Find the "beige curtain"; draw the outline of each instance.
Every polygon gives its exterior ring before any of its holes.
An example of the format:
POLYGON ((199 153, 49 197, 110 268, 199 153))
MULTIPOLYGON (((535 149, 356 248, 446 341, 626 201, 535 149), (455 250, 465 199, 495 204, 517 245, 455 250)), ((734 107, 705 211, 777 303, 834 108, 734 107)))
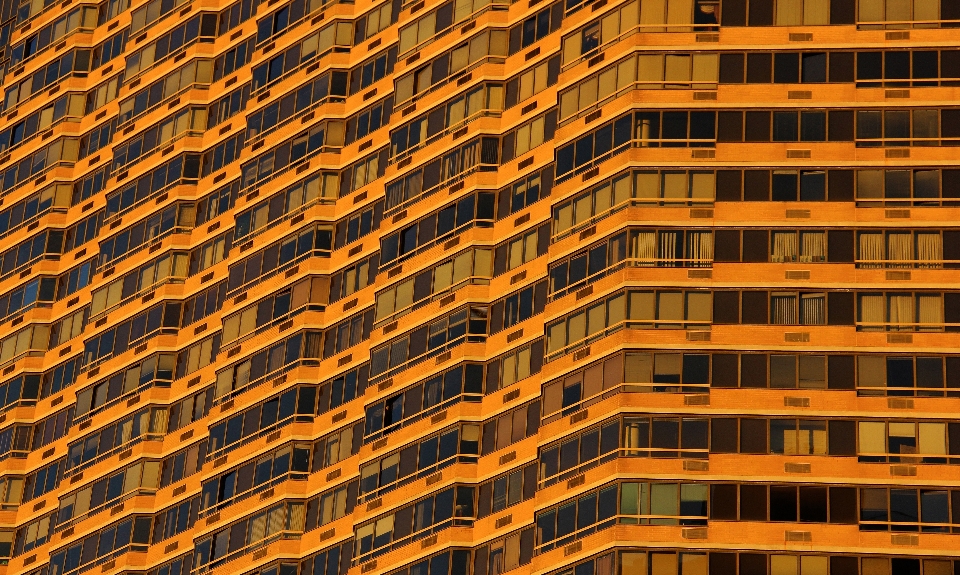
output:
POLYGON ((916 259, 922 262, 931 262, 929 263, 921 263, 918 267, 929 268, 939 268, 943 267, 943 253, 942 236, 938 233, 918 233, 916 238, 917 252, 916 259))
POLYGON ((826 252, 825 247, 825 232, 801 232, 801 247, 800 262, 821 262, 825 261, 826 252))
POLYGON ((803 0, 777 0, 776 5, 776 25, 781 26, 794 26, 803 24, 803 0))
POLYGON ((667 0, 643 0, 641 5, 639 22, 641 27, 641 32, 662 32, 666 29, 661 25, 666 23, 666 7, 667 0))
MULTIPOLYGON (((693 0, 668 0, 667 23, 674 25, 667 28, 667 32, 689 32, 693 31, 691 26, 693 19, 693 0), (688 24, 688 26, 677 26, 677 24, 688 24)), ((650 0, 643 0, 645 5, 650 0)))
POLYGON ((806 25, 829 25, 829 0, 805 0, 803 10, 803 23, 806 25))
POLYGON ((638 66, 637 77, 638 89, 659 89, 664 76, 664 54, 642 54, 638 56, 638 66))
POLYGON ((940 294, 921 294, 917 296, 918 304, 918 318, 921 325, 918 329, 921 331, 943 331, 943 317, 941 299, 940 294))
POLYGON ((888 23, 886 28, 909 28, 908 22, 913 19, 912 10, 912 0, 886 0, 886 10, 885 19, 888 23), (889 24, 889 22, 894 22, 898 24, 889 24))
POLYGON ((880 268, 884 264, 880 263, 885 259, 884 254, 883 237, 881 233, 861 233, 859 240, 859 259, 863 268, 880 268))
POLYGON ((797 260, 797 236, 796 232, 774 232, 773 251, 771 261, 776 263, 793 262, 797 260))
POLYGON ((908 293, 906 294, 888 294, 888 319, 891 331, 913 331, 915 319, 913 294, 908 293))
POLYGON ((889 233, 887 237, 888 250, 887 251, 888 267, 903 268, 908 268, 912 267, 913 257, 913 234, 909 232, 905 233, 889 233))
MULTIPOLYGON (((936 21, 940 19, 939 9, 940 0, 914 0, 913 20, 920 22, 913 25, 914 28, 937 28, 939 25, 936 21)), ((950 0, 951 3, 957 0, 950 0)))
POLYGON ((883 325, 885 316, 883 295, 879 294, 864 294, 860 296, 859 315, 859 321, 865 325, 860 326, 863 331, 883 331, 883 325))

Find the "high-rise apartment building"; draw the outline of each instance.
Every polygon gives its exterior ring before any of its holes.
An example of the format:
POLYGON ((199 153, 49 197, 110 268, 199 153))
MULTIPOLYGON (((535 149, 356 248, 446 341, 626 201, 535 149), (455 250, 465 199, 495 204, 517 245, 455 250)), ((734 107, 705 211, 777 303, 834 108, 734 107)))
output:
POLYGON ((960 307, 960 0, 19 0, 2 0, 0 30, 3 93, 0 142, 0 575, 960 575, 960 307))

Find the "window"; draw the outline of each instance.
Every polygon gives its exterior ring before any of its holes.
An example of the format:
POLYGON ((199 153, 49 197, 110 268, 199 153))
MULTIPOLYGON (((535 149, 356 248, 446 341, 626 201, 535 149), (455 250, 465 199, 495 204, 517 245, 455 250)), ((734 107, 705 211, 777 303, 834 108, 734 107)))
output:
POLYGON ((269 245, 243 260, 230 266, 228 270, 228 296, 236 293, 240 288, 248 288, 286 269, 296 262, 309 257, 328 257, 332 249, 333 231, 332 227, 327 225, 312 225, 269 245))
MULTIPOLYGON (((385 172, 388 156, 388 149, 384 148, 378 152, 370 155, 344 169, 341 173, 340 182, 340 197, 344 197, 358 190, 382 176, 385 172)), ((348 120, 348 131, 350 126, 348 120)))
POLYGON ((551 110, 521 125, 513 131, 504 135, 502 142, 502 153, 501 162, 506 162, 523 155, 547 141, 552 140, 555 132, 557 123, 556 110, 551 110))
POLYGON ((400 76, 395 82, 395 107, 408 104, 412 100, 426 92, 445 84, 451 76, 461 71, 469 69, 488 59, 502 60, 507 54, 507 33, 501 29, 481 32, 450 50, 419 66, 411 72, 400 76))
POLYGON ((694 89, 709 90, 717 88, 719 55, 715 53, 678 53, 634 55, 614 63, 560 93, 560 119, 562 125, 597 109, 607 102, 630 90, 637 89, 694 89))
POLYGON ((485 455, 498 451, 537 434, 540 424, 540 401, 534 401, 510 410, 485 422, 482 427, 481 444, 481 453, 485 455))
POLYGON ((311 445, 306 443, 293 443, 260 455, 243 465, 232 469, 202 483, 198 514, 202 518, 210 515, 281 482, 290 479, 305 479, 310 470, 311 445))
POLYGON ((369 364, 363 364, 324 382, 320 387, 317 411, 318 415, 325 413, 349 402, 358 397, 362 397, 367 384, 369 372, 369 364))
POLYGON ((780 26, 805 26, 826 25, 830 24, 830 0, 775 0, 775 25, 780 26))
POLYGON ((324 330, 323 337, 322 358, 325 359, 355 346, 369 338, 372 327, 374 312, 372 307, 364 312, 358 313, 346 319, 335 325, 324 330))
POLYGON ((537 339, 528 345, 524 345, 498 357, 487 363, 485 393, 489 394, 497 390, 508 387, 540 371, 543 363, 543 339, 537 339))
POLYGON ((161 19, 179 6, 183 4, 186 0, 180 0, 168 3, 163 2, 160 0, 151 0, 151 1, 135 9, 131 13, 131 24, 130 33, 134 35, 161 19))
POLYGON ((208 84, 212 81, 213 61, 209 60, 195 60, 179 68, 162 79, 151 84, 139 91, 133 96, 121 101, 118 122, 121 126, 158 106, 163 102, 196 84, 208 84))
POLYGON ((499 84, 485 83, 461 95, 427 114, 391 131, 391 140, 390 163, 397 162, 409 157, 412 153, 433 142, 444 135, 481 115, 498 115, 503 108, 503 86, 499 84))
POLYGON ((126 82, 130 82, 134 79, 160 62, 182 51, 188 46, 199 41, 211 42, 216 35, 217 22, 218 14, 203 14, 194 17, 158 38, 146 46, 126 57, 125 71, 124 76, 126 82))
POLYGON ((78 31, 92 31, 97 25, 97 10, 93 7, 75 8, 29 36, 23 41, 13 45, 10 54, 11 69, 15 69, 20 65, 50 46, 57 43, 66 36, 78 31))
POLYGON ((754 521, 844 524, 855 524, 857 520, 857 503, 856 488, 843 486, 811 485, 715 484, 711 488, 710 520, 729 520, 754 521))
POLYGON ((160 483, 160 487, 165 487, 192 475, 200 471, 206 453, 207 441, 204 440, 169 456, 163 459, 161 463, 160 483))
POLYGON ((393 97, 389 96, 379 102, 356 113, 348 118, 346 122, 346 135, 345 144, 349 144, 353 142, 364 138, 388 124, 393 110, 393 97))
POLYGON ((618 329, 628 326, 632 329, 711 329, 713 295, 710 291, 677 290, 635 291, 631 290, 610 296, 548 325, 547 330, 548 341, 547 346, 549 361, 618 329))
POLYGON ((312 421, 316 403, 316 386, 300 385, 272 397, 240 412, 234 414, 228 419, 211 426, 206 459, 214 458, 229 452, 258 437, 261 433, 278 429, 297 421, 312 421))
POLYGON ((426 164, 423 168, 417 169, 393 181, 386 183, 386 196, 385 215, 390 215, 438 190, 440 186, 451 184, 467 175, 476 171, 490 171, 500 164, 500 139, 496 137, 478 137, 457 147, 438 158, 426 164))
POLYGON ((224 369, 218 370, 215 391, 216 403, 220 404, 256 386, 264 383, 267 376, 275 375, 293 368, 304 359, 314 359, 319 357, 321 333, 316 331, 306 331, 286 338, 255 354, 224 369))
MULTIPOLYGON (((594 426, 584 431, 569 435, 562 440, 545 446, 540 449, 539 468, 539 479, 542 488, 576 475, 603 462, 619 456, 618 448, 620 443, 620 419, 615 420, 594 426)), ((649 429, 649 418, 645 419, 649 429)))
POLYGON ((560 67, 560 59, 557 55, 547 60, 543 61, 507 81, 506 88, 506 97, 505 108, 509 108, 525 101, 549 87, 557 84, 560 67))
POLYGON ((703 111, 684 112, 640 112, 626 114, 597 128, 569 143, 558 148, 556 154, 557 180, 561 181, 592 168, 612 156, 627 150, 632 145, 643 147, 713 147, 717 139, 716 130, 716 113, 703 111), (637 144, 631 144, 635 139, 637 144))
POLYGON ((949 489, 883 488, 860 488, 860 531, 920 532, 929 533, 957 533, 960 529, 960 491, 949 489))
POLYGON ((683 483, 646 483, 624 482, 618 483, 582 494, 576 499, 538 513, 536 517, 538 540, 537 553, 543 553, 617 524, 674 525, 707 525, 707 503, 709 486, 705 484, 683 483))
POLYGON ((103 511, 121 500, 140 494, 153 494, 159 486, 160 461, 146 461, 129 466, 118 472, 112 472, 89 485, 60 499, 58 509, 53 521, 56 530, 61 531, 80 521, 103 511))
POLYGON ((256 333, 268 326, 272 326, 290 317, 306 311, 324 309, 329 290, 329 279, 325 277, 307 277, 297 282, 291 287, 281 290, 246 307, 241 311, 225 316, 223 320, 223 345, 228 345, 252 333, 256 333))
POLYGON ((560 28, 564 11, 562 2, 558 2, 523 20, 521 24, 512 27, 509 31, 509 54, 513 54, 533 44, 552 32, 560 28))
POLYGON ((478 461, 479 451, 479 426, 475 424, 463 424, 441 431, 404 448, 395 451, 361 467, 360 474, 360 502, 370 501, 404 485, 432 474, 458 462, 471 463, 478 461))
MULTIPOLYGON (((856 371, 856 386, 860 395, 917 396, 950 396, 957 394, 950 390, 957 386, 958 368, 960 368, 957 358, 936 356, 870 355, 861 355, 857 357, 856 371)), ((850 371, 852 376, 852 364, 850 371)))
POLYGON ((78 118, 84 116, 83 101, 83 96, 78 94, 67 94, 48 104, 19 122, 15 123, 9 128, 0 132, 0 151, 11 150, 28 141, 35 135, 48 129, 60 121, 70 118, 78 118))
POLYGON ((213 362, 219 352, 221 337, 220 331, 189 346, 185 349, 177 354, 176 371, 176 379, 184 377, 208 365, 213 362))
POLYGON ((550 283, 550 299, 558 299, 571 292, 580 289, 590 282, 595 281, 620 268, 617 264, 624 261, 627 257, 627 233, 621 233, 607 240, 598 243, 579 251, 568 257, 551 264, 549 269, 550 283))
POLYGON ((216 236, 212 239, 191 250, 189 257, 189 275, 194 275, 211 267, 226 258, 231 249, 233 229, 216 236))
POLYGON ((219 125, 246 109, 249 96, 250 88, 250 84, 244 84, 243 86, 219 98, 207 107, 207 124, 206 129, 210 129, 219 125))
MULTIPOLYGON (((939 268, 944 267, 944 247, 951 251, 950 244, 954 238, 954 232, 933 230, 923 231, 900 230, 895 232, 858 232, 857 257, 858 266, 864 268, 939 268)), ((952 267, 952 263, 947 266, 952 267)))
MULTIPOLYGON (((179 330, 182 311, 182 303, 160 303, 109 329, 84 342, 84 368, 90 369, 122 353, 128 349, 155 337, 166 334, 176 334, 179 330)), ((67 334, 69 326, 78 336, 83 328, 75 323, 81 320, 74 315, 74 325, 64 323, 61 329, 61 334, 67 334)))
POLYGON ((941 17, 940 10, 940 3, 935 0, 858 0, 858 27, 862 29, 874 29, 885 28, 890 29, 939 27, 941 18, 946 19, 956 19, 958 15, 954 6, 944 9, 945 14, 941 17))
POLYGON ((300 213, 319 202, 329 202, 336 198, 338 187, 338 174, 334 172, 320 172, 296 183, 277 193, 259 202, 251 208, 238 212, 235 218, 234 240, 238 242, 245 240, 252 234, 259 234, 300 213))
POLYGON ((156 354, 100 381, 93 385, 81 390, 77 394, 76 411, 74 417, 77 421, 81 422, 124 397, 144 388, 155 385, 169 385, 173 378, 173 370, 175 359, 175 354, 156 354))
POLYGON ((542 199, 549 197, 553 184, 554 169, 551 164, 531 174, 526 176, 500 190, 497 197, 497 219, 502 219, 511 214, 521 211, 542 199))
POLYGON ((481 364, 467 363, 444 371, 428 378, 423 382, 400 393, 394 394, 366 408, 364 443, 368 443, 437 412, 442 408, 464 401, 476 402, 481 400, 483 377, 483 368, 481 364))
POLYGON ((157 258, 147 263, 100 288, 93 290, 90 315, 94 317, 113 309, 146 291, 168 282, 181 282, 187 277, 187 254, 182 252, 174 252, 157 258))
POLYGON ((542 312, 546 302, 546 294, 547 282, 542 281, 498 300, 494 301, 491 307, 491 324, 490 331, 491 335, 498 332, 512 327, 542 312))
POLYGON ((481 227, 490 227, 494 219, 494 211, 495 195, 489 191, 469 195, 458 201, 403 228, 398 232, 381 239, 381 269, 387 268, 412 256, 426 248, 474 226, 481 227))
POLYGON ((285 51, 272 57, 265 63, 257 66, 252 69, 251 93, 255 93, 276 82, 291 72, 329 52, 348 49, 352 40, 352 24, 345 22, 334 22, 296 43, 285 51))
POLYGON ((97 269, 102 270, 110 264, 115 264, 137 252, 162 237, 191 229, 195 222, 195 204, 189 203, 176 203, 130 226, 123 231, 105 240, 100 242, 100 251, 97 269))
POLYGON ((596 222, 623 207, 628 200, 637 203, 657 203, 682 206, 692 203, 712 203, 716 193, 716 173, 711 171, 665 171, 638 171, 618 174, 573 197, 556 205, 553 211, 553 242, 596 222))
POLYGON ((453 526, 471 526, 475 517, 475 487, 454 486, 408 505, 395 512, 357 526, 354 542, 354 558, 361 563, 371 558, 373 553, 383 549, 396 549, 408 544, 411 540, 453 526))
POLYGON ((74 475, 110 454, 115 453, 133 444, 146 439, 161 439, 166 432, 167 420, 167 410, 162 408, 143 409, 104 428, 69 444, 65 470, 65 474, 74 475))
MULTIPOLYGON (((932 293, 894 292, 890 293, 858 293, 858 331, 944 331, 944 316, 943 293, 932 293)), ((953 328, 951 320, 949 327, 953 328)))
POLYGON ((400 10, 400 4, 399 0, 392 0, 381 4, 357 19, 354 28, 354 45, 358 45, 367 39, 372 37, 379 32, 385 29, 397 21, 400 10))
POLYGON ((927 146, 956 145, 956 140, 942 140, 940 136, 959 136, 950 125, 955 120, 960 120, 960 115, 954 110, 921 109, 911 110, 857 110, 857 147, 892 146, 927 146), (945 122, 943 132, 941 135, 941 121, 945 122))
POLYGON ((488 284, 492 274, 491 263, 492 250, 479 248, 465 251, 452 258, 440 262, 413 277, 377 293, 376 298, 376 323, 378 324, 396 319, 411 312, 419 307, 435 300, 436 296, 449 292, 455 291, 464 285, 473 284, 488 284))
POLYGON ((534 229, 518 235, 497 246, 494 253, 494 277, 517 268, 547 252, 549 239, 549 225, 544 224, 534 229))
POLYGON ((860 462, 902 463, 911 464, 930 463, 935 464, 956 463, 958 454, 953 439, 960 431, 960 427, 953 423, 929 421, 918 422, 908 421, 884 421, 858 421, 858 453, 860 462))
POLYGON ((366 258, 363 258, 335 273, 331 276, 329 303, 335 302, 347 297, 373 283, 378 272, 379 251, 366 258))
MULTIPOLYGON (((267 541, 303 533, 305 529, 305 501, 282 501, 215 532, 210 536, 195 542, 193 563, 194 569, 213 568, 221 564, 228 559, 233 559, 252 550, 267 541), (230 537, 230 532, 236 532, 238 536, 230 537)), ((341 516, 347 507, 346 501, 337 507, 330 509, 339 511, 337 517, 341 516)), ((345 492, 340 498, 345 498, 345 492)))
POLYGON ((357 66, 350 71, 350 94, 354 94, 370 86, 391 74, 392 74, 397 58, 397 47, 391 47, 357 66))
POLYGON ((104 527, 84 537, 74 544, 56 552, 50 557, 49 570, 61 573, 68 573, 92 568, 97 558, 106 555, 117 556, 130 551, 144 552, 149 547, 152 516, 134 516, 104 527), (82 554, 82 549, 96 549, 96 553, 82 554))
POLYGON ((492 514, 498 513, 516 504, 533 498, 537 487, 537 463, 532 463, 480 484, 478 494, 478 519, 492 514))
POLYGON ((312 13, 320 9, 326 4, 326 0, 296 0, 285 5, 268 16, 257 21, 257 36, 256 41, 258 46, 271 39, 275 39, 288 29, 293 27, 312 13))

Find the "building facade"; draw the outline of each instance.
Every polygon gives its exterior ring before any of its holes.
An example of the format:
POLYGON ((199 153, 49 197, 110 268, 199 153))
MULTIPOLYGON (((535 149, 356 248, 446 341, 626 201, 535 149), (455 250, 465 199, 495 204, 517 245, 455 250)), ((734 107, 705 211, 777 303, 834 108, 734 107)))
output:
POLYGON ((320 575, 960 575, 960 77, 960 3, 956 0, 178 0, 5 0, 0 7, 3 75, 0 172, 0 575, 320 575))

